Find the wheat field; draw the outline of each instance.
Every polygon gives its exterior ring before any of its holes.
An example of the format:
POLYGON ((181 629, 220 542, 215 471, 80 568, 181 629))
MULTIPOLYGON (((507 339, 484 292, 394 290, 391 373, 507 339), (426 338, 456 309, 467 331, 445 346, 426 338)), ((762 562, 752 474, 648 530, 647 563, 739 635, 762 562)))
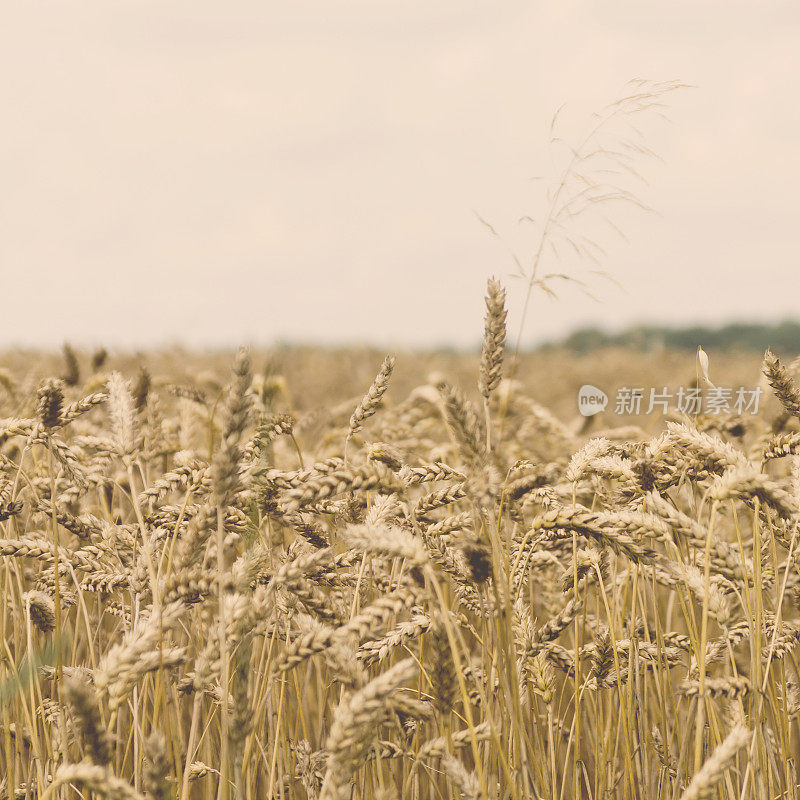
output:
POLYGON ((659 386, 696 378, 694 360, 678 354, 636 357, 624 352, 567 361, 563 354, 518 357, 506 351, 505 291, 489 281, 482 355, 376 356, 375 352, 151 356, 4 354, 0 382, 0 503, 3 606, 0 621, 0 798, 197 798, 422 799, 797 798, 800 695, 797 658, 800 639, 800 394, 797 364, 766 353, 763 363, 732 356, 712 360, 712 377, 763 383, 765 395, 757 414, 672 414, 641 418, 577 418, 574 392, 582 373, 599 382, 638 379, 659 386))

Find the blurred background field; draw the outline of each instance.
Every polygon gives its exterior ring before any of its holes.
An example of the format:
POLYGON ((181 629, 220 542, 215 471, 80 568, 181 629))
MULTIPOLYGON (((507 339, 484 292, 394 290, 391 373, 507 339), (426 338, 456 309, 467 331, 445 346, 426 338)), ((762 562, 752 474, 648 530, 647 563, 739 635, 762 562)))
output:
MULTIPOLYGON (((651 387, 659 393, 665 387, 673 394, 681 387, 691 387, 697 376, 695 352, 689 349, 652 349, 611 346, 580 353, 560 346, 519 355, 515 377, 525 393, 569 425, 583 426, 577 407, 578 388, 588 383, 603 390, 609 397, 608 409, 590 421, 596 430, 635 423, 648 432, 659 426, 659 414, 634 416, 614 414, 615 397, 620 387, 643 388, 647 397, 651 387)), ((386 352, 370 347, 332 348, 286 346, 267 350, 253 349, 251 355, 256 374, 260 374, 278 398, 277 404, 299 414, 325 414, 353 407, 370 384, 386 352)), ((111 369, 133 377, 142 367, 149 373, 154 387, 186 383, 203 388, 211 401, 224 390, 233 351, 165 350, 109 354, 100 368, 92 369, 93 352, 76 352, 81 382, 97 382, 98 388, 111 369)), ((469 395, 477 395, 478 351, 396 351, 397 365, 385 402, 392 404, 403 400, 415 387, 444 379, 461 387, 469 395)), ((6 376, 0 402, 2 416, 15 415, 15 392, 8 389, 16 381, 26 381, 18 393, 23 396, 42 378, 66 373, 67 365, 63 354, 16 350, 0 353, 0 367, 6 376)), ((759 385, 763 351, 708 348, 711 379, 717 386, 752 389, 759 385)))

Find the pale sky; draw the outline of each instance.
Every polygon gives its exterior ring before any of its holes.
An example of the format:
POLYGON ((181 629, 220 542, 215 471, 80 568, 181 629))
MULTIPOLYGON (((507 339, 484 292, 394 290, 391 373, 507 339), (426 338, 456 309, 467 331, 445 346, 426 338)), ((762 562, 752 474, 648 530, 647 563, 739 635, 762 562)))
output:
POLYGON ((800 3, 723 0, 503 2, 432 0, 256 0, 112 0, 11 1, 5 5, 0 33, 1 167, 0 251, 5 295, 0 326, 0 346, 73 343, 132 347, 177 342, 197 346, 290 341, 408 346, 471 345, 481 338, 484 281, 492 273, 508 284, 514 332, 525 285, 509 278, 514 266, 505 247, 475 217, 489 220, 524 260, 533 241, 516 220, 542 209, 546 181, 559 167, 564 153, 548 146, 550 119, 562 103, 561 134, 572 141, 584 133, 591 113, 616 98, 629 78, 678 79, 697 87, 673 96, 669 124, 653 125, 649 141, 664 160, 641 166, 650 184, 640 193, 658 214, 620 213, 629 242, 611 240, 604 266, 623 287, 594 283, 600 304, 567 290, 558 303, 536 294, 529 313, 525 341, 531 343, 591 323, 616 328, 634 322, 711 323, 800 317, 800 90, 800 3))

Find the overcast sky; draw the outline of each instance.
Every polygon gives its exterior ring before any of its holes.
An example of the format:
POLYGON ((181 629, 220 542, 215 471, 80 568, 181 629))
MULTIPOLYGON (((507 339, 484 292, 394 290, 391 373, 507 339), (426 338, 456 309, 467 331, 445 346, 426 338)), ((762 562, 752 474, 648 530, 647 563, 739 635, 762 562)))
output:
POLYGON ((526 263, 535 239, 517 220, 542 209, 548 178, 559 171, 565 150, 548 145, 552 113, 566 103, 558 130, 567 141, 580 140, 593 112, 615 99, 630 78, 678 79, 697 86, 672 98, 669 123, 648 127, 649 142, 664 160, 640 166, 649 183, 639 193, 658 213, 614 212, 629 241, 608 239, 604 266, 622 286, 593 282, 597 303, 570 289, 555 303, 536 293, 525 325, 529 343, 593 322, 616 328, 631 322, 716 322, 800 316, 800 193, 800 3, 675 0, 665 5, 632 0, 525 2, 457 0, 182 1, 30 0, 5 4, 0 37, 1 161, 0 252, 5 300, 0 318, 0 345, 82 343, 141 346, 179 341, 195 346, 283 341, 368 342, 399 346, 470 345, 481 337, 485 278, 494 273, 508 285, 515 331, 525 284, 512 278, 511 248, 526 263), (488 220, 505 240, 493 238, 475 215, 488 220))

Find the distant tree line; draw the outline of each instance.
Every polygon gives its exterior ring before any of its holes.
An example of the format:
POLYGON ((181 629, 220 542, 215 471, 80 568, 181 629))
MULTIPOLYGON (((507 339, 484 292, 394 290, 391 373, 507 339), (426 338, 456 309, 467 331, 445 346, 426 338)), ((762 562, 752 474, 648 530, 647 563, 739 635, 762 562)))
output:
POLYGON ((733 323, 718 327, 696 326, 673 328, 658 326, 636 326, 619 333, 613 333, 590 327, 579 329, 561 340, 543 345, 542 349, 565 348, 582 354, 601 347, 619 346, 648 351, 664 349, 681 349, 694 350, 699 344, 706 348, 763 352, 768 347, 778 354, 791 355, 800 353, 800 322, 783 321, 775 324, 749 323, 733 323))

